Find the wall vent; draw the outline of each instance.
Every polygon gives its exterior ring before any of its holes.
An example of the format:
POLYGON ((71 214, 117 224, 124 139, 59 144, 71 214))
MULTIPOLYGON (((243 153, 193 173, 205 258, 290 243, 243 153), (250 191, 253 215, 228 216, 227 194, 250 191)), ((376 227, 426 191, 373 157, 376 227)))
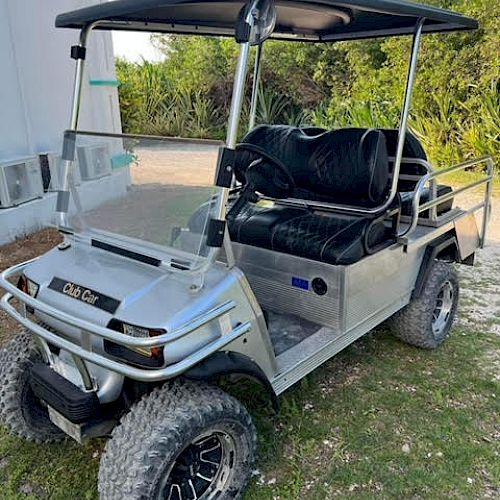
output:
POLYGON ((108 144, 94 144, 96 145, 77 146, 77 156, 80 169, 81 178, 85 181, 89 180, 98 179, 111 174, 112 168, 111 159, 108 144))
MULTIPOLYGON (((60 154, 52 153, 41 153, 39 156, 41 171, 43 186, 45 192, 50 191, 57 191, 62 190, 64 178, 64 168, 65 164, 60 154)), ((77 159, 72 165, 72 172, 74 185, 77 186, 81 184, 81 177, 77 159)))

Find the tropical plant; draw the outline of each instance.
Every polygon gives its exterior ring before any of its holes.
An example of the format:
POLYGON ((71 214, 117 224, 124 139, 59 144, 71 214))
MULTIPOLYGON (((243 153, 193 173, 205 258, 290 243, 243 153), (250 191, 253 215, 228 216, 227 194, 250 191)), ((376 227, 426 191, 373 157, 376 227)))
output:
MULTIPOLYGON (((396 38, 333 44, 294 43, 271 41, 266 43, 258 95, 257 123, 286 123, 298 126, 308 124, 328 128, 355 126, 388 128, 398 126, 411 42, 407 36, 396 38)), ((448 165, 466 158, 484 154, 493 155, 500 162, 500 51, 497 46, 500 23, 497 1, 481 0, 425 0, 437 6, 448 7, 479 19, 481 29, 473 32, 426 36, 423 41, 409 127, 421 138, 432 162, 437 165, 448 165)), ((232 80, 237 54, 237 45, 232 39, 171 36, 154 36, 154 41, 166 55, 164 62, 132 64, 119 59, 117 67, 123 127, 125 131, 203 137, 224 138, 225 124, 231 98, 232 80)), ((248 119, 250 96, 248 92, 242 115, 242 124, 248 119)))

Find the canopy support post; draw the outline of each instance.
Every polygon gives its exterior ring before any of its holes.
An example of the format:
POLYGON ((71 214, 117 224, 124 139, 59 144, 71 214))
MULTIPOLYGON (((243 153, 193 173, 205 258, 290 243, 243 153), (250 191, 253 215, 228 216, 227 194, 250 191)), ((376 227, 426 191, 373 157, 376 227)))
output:
POLYGON ((388 203, 392 202, 397 192, 397 186, 399 179, 400 168, 402 160, 412 99, 413 90, 415 81, 422 33, 426 18, 420 18, 416 25, 413 39, 410 62, 409 66, 403 107, 400 120, 397 145, 393 169, 393 173, 391 191, 389 198, 388 203))
POLYGON ((258 90, 260 82, 261 66, 262 57, 263 49, 263 42, 257 46, 253 77, 253 81, 251 102, 249 124, 249 131, 251 131, 255 126, 257 110, 258 98, 258 90))
MULTIPOLYGON (((237 142, 239 125, 243 103, 248 63, 251 45, 249 36, 240 42, 240 50, 236 68, 227 130, 226 143, 226 148, 234 152, 237 142)), ((218 219, 225 221, 229 196, 229 187, 223 187, 219 197, 217 209, 218 219)), ((224 238, 223 243, 228 259, 228 268, 234 266, 234 259, 231 242, 227 228, 224 228, 224 238)), ((258 0, 254 0, 246 16, 245 21, 247 25, 249 35, 255 24, 255 5, 258 0)), ((233 174, 233 183, 234 181, 234 171, 233 174)))
POLYGON ((244 42, 240 44, 240 51, 237 64, 233 89, 226 141, 226 146, 230 149, 234 149, 237 143, 237 140, 239 124, 243 102, 245 84, 250 47, 250 42, 244 42))
MULTIPOLYGON (((76 131, 79 118, 85 66, 85 55, 89 33, 97 23, 91 23, 81 30, 80 35, 79 44, 72 48, 72 55, 76 60, 72 103, 69 130, 76 131)), ((59 213, 59 225, 63 227, 67 226, 67 213, 69 209, 70 176, 71 172, 71 168, 74 164, 74 142, 70 149, 65 145, 63 148, 63 153, 64 169, 62 190, 58 194, 58 198, 57 209, 59 213)))

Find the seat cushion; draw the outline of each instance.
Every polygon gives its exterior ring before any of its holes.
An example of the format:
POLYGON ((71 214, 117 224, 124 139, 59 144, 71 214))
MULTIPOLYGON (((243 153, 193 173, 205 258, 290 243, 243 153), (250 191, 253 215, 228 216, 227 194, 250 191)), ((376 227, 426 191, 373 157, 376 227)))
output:
POLYGON ((248 202, 243 209, 235 216, 228 216, 228 223, 231 239, 233 241, 266 248, 272 248, 272 236, 271 231, 280 224, 285 223, 291 219, 306 215, 310 212, 305 209, 278 206, 270 208, 260 207, 248 202))
POLYGON ((233 241, 337 265, 346 265, 351 264, 385 245, 394 241, 390 230, 383 222, 360 217, 318 213, 307 210, 277 206, 266 208, 248 204, 236 217, 228 219, 228 227, 233 241))

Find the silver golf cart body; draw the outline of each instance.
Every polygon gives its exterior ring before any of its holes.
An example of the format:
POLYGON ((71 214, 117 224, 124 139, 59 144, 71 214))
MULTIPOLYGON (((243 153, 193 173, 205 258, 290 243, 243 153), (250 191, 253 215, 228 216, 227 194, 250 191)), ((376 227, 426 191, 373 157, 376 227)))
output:
MULTIPOLYGON (((177 377, 206 378, 217 374, 242 373, 259 379, 274 396, 280 394, 311 371, 408 304, 424 278, 429 261, 441 257, 471 264, 475 251, 485 243, 494 163, 487 157, 437 171, 424 159, 404 156, 404 147, 421 35, 428 33, 477 28, 475 21, 447 11, 394 0, 314 1, 232 1, 118 0, 58 16, 57 27, 81 29, 80 43, 71 50, 77 64, 71 125, 65 136, 66 183, 57 200, 64 243, 38 258, 3 271, 0 283, 7 292, 1 302, 3 309, 37 337, 49 367, 81 389, 96 394, 101 405, 119 399, 125 379, 154 383, 177 377), (233 165, 250 51, 255 44, 258 52, 254 74, 258 77, 264 38, 322 42, 411 34, 414 40, 409 67, 408 80, 394 155, 390 157, 392 175, 384 201, 372 207, 321 201, 289 197, 282 199, 263 196, 259 198, 277 206, 303 208, 320 213, 383 217, 391 224, 400 180, 413 182, 408 212, 397 220, 397 236, 390 244, 350 264, 334 264, 231 240, 225 225, 233 179, 233 165), (69 222, 70 197, 77 203, 78 194, 70 180, 76 140, 84 134, 77 129, 87 38, 92 29, 149 31, 171 33, 235 36, 240 46, 226 142, 220 149, 215 189, 207 201, 209 215, 195 237, 198 250, 190 252, 190 230, 182 227, 180 248, 150 246, 140 240, 88 227, 78 230, 69 222), (471 184, 438 196, 437 180, 446 174, 483 164, 485 175, 471 184), (479 185, 485 185, 484 199, 469 209, 453 208, 439 214, 438 206, 479 185), (130 357, 131 352, 161 348, 161 364, 151 364, 148 357, 130 357), (155 332, 154 336, 132 336, 111 325, 124 324, 155 332), (36 286, 35 294, 23 292, 12 281, 21 275, 36 286), (405 163, 419 164, 425 174, 399 174, 405 163), (421 203, 421 194, 428 185, 431 197, 421 203), (474 214, 483 212, 479 228, 474 214), (266 323, 263 310, 270 312, 266 323), (320 289, 312 286, 319 279, 320 289)), ((256 81, 255 77, 251 110, 251 129, 255 123, 256 81)), ((64 423, 54 411, 51 417, 62 427, 64 423)), ((121 139, 140 140, 124 134, 121 139)))

